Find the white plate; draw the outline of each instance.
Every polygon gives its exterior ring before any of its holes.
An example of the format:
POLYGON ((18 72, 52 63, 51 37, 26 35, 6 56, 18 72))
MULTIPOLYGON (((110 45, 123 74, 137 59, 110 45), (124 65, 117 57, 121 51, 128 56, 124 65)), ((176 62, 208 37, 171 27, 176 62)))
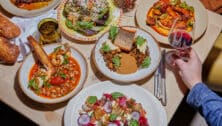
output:
POLYGON ((109 2, 110 10, 110 16, 112 16, 112 19, 108 25, 101 31, 95 35, 91 36, 86 36, 77 32, 73 30, 68 28, 65 23, 66 22, 66 18, 63 16, 63 12, 65 4, 68 0, 63 0, 60 5, 58 9, 58 19, 59 27, 63 33, 69 37, 75 40, 77 40, 83 42, 90 42, 95 41, 104 33, 109 30, 110 26, 114 25, 118 25, 121 15, 121 13, 122 13, 120 9, 115 6, 112 0, 106 0, 109 2))
MULTIPOLYGON (((139 26, 140 27, 144 29, 153 35, 157 41, 161 42, 159 43, 169 44, 167 36, 163 36, 158 33, 146 24, 146 18, 147 13, 149 10, 157 0, 141 0, 143 1, 138 8, 136 14, 136 19, 139 26)), ((194 7, 195 11, 195 23, 194 36, 194 40, 196 40, 200 38, 204 33, 207 27, 208 21, 208 17, 207 12, 203 5, 202 4, 199 0, 183 0, 181 1, 186 1, 188 5, 192 5, 194 7)))
MULTIPOLYGON (((74 59, 79 63, 81 71, 81 74, 79 82, 75 89, 66 95, 62 97, 53 99, 44 98, 39 96, 32 91, 32 90, 28 88, 29 76, 30 71, 35 62, 34 58, 32 53, 28 55, 24 62, 23 63, 19 71, 19 83, 21 88, 26 95, 33 100, 42 103, 56 103, 64 101, 70 98, 81 90, 86 79, 88 72, 86 60, 80 52, 73 48, 71 48, 71 54, 74 59)), ((51 44, 44 47, 44 49, 47 54, 52 53, 56 47, 60 46, 64 46, 60 44, 51 44)))
POLYGON ((93 58, 96 66, 99 70, 102 73, 106 76, 114 80, 122 82, 132 82, 140 80, 145 78, 153 73, 157 67, 160 61, 161 56, 160 51, 160 49, 158 45, 155 41, 153 37, 149 34, 143 30, 135 27, 128 27, 126 28, 131 28, 135 30, 136 30, 136 36, 141 36, 147 40, 147 44, 149 49, 151 59, 151 63, 149 67, 148 68, 138 69, 137 72, 130 74, 119 74, 110 70, 106 65, 106 64, 101 53, 100 54, 100 50, 104 42, 108 39, 109 35, 109 33, 108 32, 103 35, 98 41, 95 47, 94 52, 93 58))
POLYGON ((141 103, 143 107, 147 113, 148 123, 149 121, 150 126, 167 126, 167 118, 165 110, 160 103, 150 92, 143 88, 136 85, 124 86, 116 85, 109 81, 105 81, 105 82, 98 83, 88 87, 84 89, 76 96, 70 100, 66 108, 64 116, 64 125, 67 126, 77 126, 77 120, 79 116, 79 111, 84 103, 88 96, 96 96, 99 98, 101 98, 104 92, 105 93, 120 92, 124 94, 129 98, 133 98, 137 101, 135 102, 141 103))
POLYGON ((3 8, 10 13, 14 15, 25 17, 31 17, 40 15, 46 12, 51 9, 56 7, 60 2, 60 0, 52 0, 52 2, 47 6, 40 8, 41 9, 29 10, 21 9, 17 7, 12 3, 11 2, 10 0, 0 0, 0 3, 3 8))

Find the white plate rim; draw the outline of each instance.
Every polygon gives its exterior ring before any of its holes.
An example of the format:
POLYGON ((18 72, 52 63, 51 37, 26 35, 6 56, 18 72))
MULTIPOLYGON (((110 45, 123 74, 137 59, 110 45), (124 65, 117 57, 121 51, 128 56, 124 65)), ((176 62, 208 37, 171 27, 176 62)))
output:
MULTIPOLYGON (((149 66, 153 66, 152 70, 151 67, 147 68, 144 68, 140 70, 139 71, 141 75, 141 71, 146 72, 146 70, 150 70, 150 73, 142 74, 142 76, 138 77, 135 78, 135 75, 138 76, 138 71, 132 74, 128 74, 124 75, 125 74, 119 74, 110 70, 105 66, 104 65, 105 63, 102 64, 102 66, 98 63, 104 62, 104 60, 99 51, 99 47, 97 46, 101 46, 102 43, 104 43, 104 42, 100 42, 100 38, 101 39, 106 35, 107 35, 109 31, 108 31, 101 36, 98 40, 95 46, 94 45, 93 54, 93 61, 96 67, 102 74, 111 79, 116 81, 121 82, 127 83, 134 82, 144 79, 152 74, 156 69, 157 68, 161 58, 160 47, 159 45, 151 34, 140 28, 132 26, 122 26, 120 27, 127 28, 132 28, 138 30, 144 34, 145 34, 152 40, 151 44, 155 44, 154 45, 156 49, 157 50, 155 50, 158 56, 158 57, 151 57, 151 65, 149 66), (98 54, 100 58, 100 59, 99 58, 98 59, 96 54, 98 54), (152 59, 154 59, 156 58, 156 60, 152 61, 152 59), (97 61, 100 60, 103 60, 101 61, 97 61), (104 72, 107 71, 109 72, 104 72)), ((149 48, 150 54, 155 53, 150 51, 150 46, 149 48)), ((148 45, 148 47, 150 43, 148 42, 151 42, 147 40, 148 45)))
MULTIPOLYGON (((146 24, 146 15, 150 7, 151 8, 153 6, 154 2, 156 2, 159 0, 145 0, 147 1, 142 0, 143 3, 138 6, 136 12, 135 18, 138 25, 138 26, 142 28, 154 36, 155 39, 160 43, 169 45, 167 36, 163 36, 158 33, 153 29, 147 25, 146 24), (146 10, 145 12, 144 14, 144 10, 146 10)), ((198 6, 198 11, 194 11, 199 13, 195 15, 196 24, 197 23, 199 24, 194 27, 198 30, 195 30, 194 40, 196 41, 200 39, 203 35, 207 29, 208 25, 208 16, 207 11, 203 5, 199 0, 180 0, 182 1, 186 1, 189 5, 193 5, 198 6), (200 29, 201 32, 200 32, 197 31, 200 29), (197 34, 196 34, 197 32, 199 33, 197 34), (190 4, 193 3, 195 4, 190 4), (197 20, 198 19, 200 20, 197 20), (205 23, 202 23, 203 22, 205 23)))
MULTIPOLYGON (((159 113, 161 117, 160 116, 161 121, 159 126, 167 126, 167 117, 166 112, 164 108, 161 104, 159 100, 154 97, 152 93, 151 93, 147 90, 141 87, 136 85, 137 84, 127 85, 118 85, 110 81, 105 81, 97 83, 96 83, 85 88, 80 91, 82 92, 80 92, 68 102, 68 106, 67 104, 64 114, 64 126, 70 126, 72 124, 73 114, 80 114, 78 113, 74 113, 75 102, 76 104, 80 99, 80 96, 84 95, 85 92, 88 92, 93 89, 97 89, 101 88, 100 92, 104 93, 103 91, 107 90, 106 89, 104 86, 112 87, 113 88, 117 89, 124 94, 125 94, 123 90, 133 88, 135 88, 135 90, 140 90, 142 92, 146 93, 147 96, 151 98, 153 103, 157 106, 158 106, 159 113)), ((149 109, 147 112, 147 115, 149 115, 149 109)), ((148 117, 148 122, 150 121, 148 117)), ((85 100, 86 99, 82 99, 80 100, 85 100)), ((145 110, 148 108, 144 108, 145 110)), ((84 97, 86 98, 85 95, 84 97)), ((112 90, 111 92, 113 92, 112 90)), ((136 98, 135 100, 137 100, 136 98)), ((77 109, 76 107, 75 109, 77 109)))

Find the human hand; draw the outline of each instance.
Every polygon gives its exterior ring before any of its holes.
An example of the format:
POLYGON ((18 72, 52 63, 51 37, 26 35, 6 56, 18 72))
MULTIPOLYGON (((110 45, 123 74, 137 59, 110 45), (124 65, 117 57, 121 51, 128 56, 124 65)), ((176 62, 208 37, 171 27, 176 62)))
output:
POLYGON ((186 62, 182 59, 176 59, 175 62, 176 64, 179 69, 179 73, 182 79, 188 88, 190 89, 197 84, 197 83, 202 82, 202 64, 199 58, 194 49, 191 49, 190 52, 188 61, 186 62))

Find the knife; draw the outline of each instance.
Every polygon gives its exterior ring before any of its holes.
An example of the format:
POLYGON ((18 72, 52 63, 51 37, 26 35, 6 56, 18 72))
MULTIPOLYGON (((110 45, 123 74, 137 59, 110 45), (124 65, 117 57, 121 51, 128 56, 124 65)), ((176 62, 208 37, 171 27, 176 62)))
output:
POLYGON ((165 70, 165 66, 166 68, 165 63, 165 52, 166 54, 165 48, 162 52, 161 66, 160 64, 161 68, 160 67, 161 72, 161 87, 160 85, 161 89, 161 92, 160 90, 161 94, 161 102, 163 106, 166 106, 167 102, 166 89, 166 82, 165 81, 166 77, 165 73, 166 75, 165 70))

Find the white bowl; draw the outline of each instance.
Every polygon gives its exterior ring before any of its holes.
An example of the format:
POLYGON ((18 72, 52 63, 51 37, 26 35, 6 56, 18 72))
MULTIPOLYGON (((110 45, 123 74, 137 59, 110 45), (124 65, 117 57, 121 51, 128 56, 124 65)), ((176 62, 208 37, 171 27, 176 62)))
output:
MULTIPOLYGON (((85 59, 81 53, 75 49, 73 48, 71 48, 71 54, 74 59, 79 63, 81 71, 81 74, 79 82, 77 86, 71 92, 66 95, 65 96, 53 99, 46 98, 39 96, 33 92, 29 87, 28 89, 29 75, 30 71, 33 66, 35 62, 35 60, 32 53, 28 55, 24 62, 23 63, 19 71, 19 83, 22 90, 28 97, 35 101, 42 103, 49 103, 49 104, 53 103, 57 103, 62 102, 70 98, 80 91, 82 88, 85 81, 87 77, 88 72, 87 63, 85 59)), ((53 52, 54 48, 58 47, 59 46, 64 46, 61 44, 52 44, 45 46, 44 49, 46 52, 48 54, 52 52, 53 52)))
POLYGON ((158 66, 159 63, 161 58, 161 55, 159 46, 151 35, 143 30, 135 27, 127 27, 125 28, 130 28, 136 30, 136 36, 140 35, 141 36, 147 40, 147 44, 149 49, 151 59, 151 63, 149 67, 148 68, 138 69, 137 72, 130 74, 119 74, 110 70, 106 65, 106 64, 101 53, 100 54, 100 50, 104 42, 108 39, 109 35, 109 33, 107 32, 99 39, 95 47, 94 52, 93 59, 98 70, 106 76, 114 80, 122 82, 132 82, 140 80, 145 78, 153 73, 158 66))
POLYGON ((52 0, 50 4, 49 2, 49 5, 41 8, 40 9, 30 10, 21 9, 17 7, 12 3, 11 2, 10 0, 0 0, 0 3, 3 8, 10 13, 14 15, 25 17, 31 17, 40 15, 50 10, 51 9, 56 7, 60 2, 60 0, 52 0))

